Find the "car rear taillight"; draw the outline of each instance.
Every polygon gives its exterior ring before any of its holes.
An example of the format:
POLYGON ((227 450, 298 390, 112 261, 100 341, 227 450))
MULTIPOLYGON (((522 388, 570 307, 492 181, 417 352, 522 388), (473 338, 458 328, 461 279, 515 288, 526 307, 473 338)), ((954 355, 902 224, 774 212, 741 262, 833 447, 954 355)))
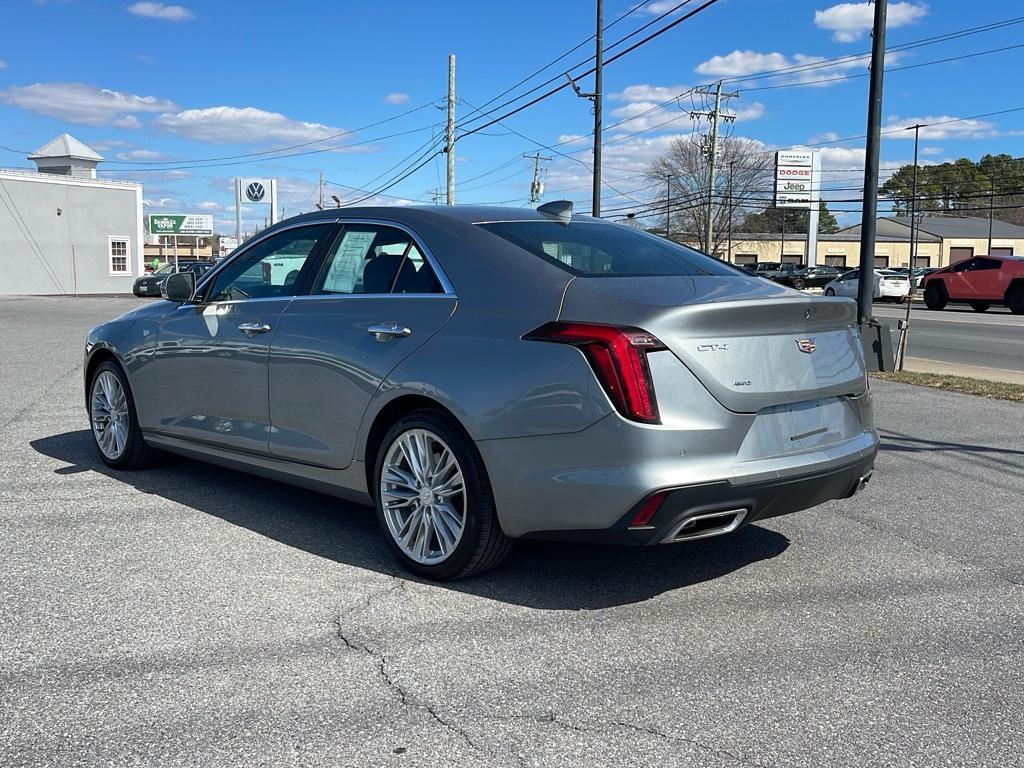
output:
POLYGON ((653 335, 637 328, 578 323, 551 322, 525 335, 522 339, 570 344, 580 349, 588 360, 602 386, 619 412, 631 420, 654 424, 660 423, 658 408, 647 358, 648 352, 666 350, 665 346, 653 335))

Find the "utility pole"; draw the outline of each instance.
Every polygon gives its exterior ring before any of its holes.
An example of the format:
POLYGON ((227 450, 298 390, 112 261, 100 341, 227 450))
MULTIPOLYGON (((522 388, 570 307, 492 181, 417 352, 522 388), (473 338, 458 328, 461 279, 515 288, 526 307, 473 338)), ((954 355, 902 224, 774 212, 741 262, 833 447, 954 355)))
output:
POLYGON ((602 143, 602 100, 603 78, 603 0, 596 0, 596 38, 595 88, 593 96, 594 112, 593 161, 593 183, 591 216, 600 217, 601 213, 602 143))
POLYGON ((436 188, 427 192, 431 196, 432 204, 436 205, 439 203, 441 196, 441 191, 436 188))
POLYGON ((858 323, 862 328, 870 323, 874 288, 874 258, 876 239, 876 224, 883 87, 887 0, 874 0, 874 12, 868 110, 866 154, 865 158, 858 291, 858 323))
POLYGON ((729 203, 727 224, 728 228, 728 242, 726 259, 730 264, 734 261, 732 253, 732 245, 733 223, 734 212, 733 181, 735 164, 735 160, 730 160, 729 165, 728 188, 728 193, 729 203))
POLYGON ((319 177, 319 187, 318 210, 324 210, 324 176, 321 170, 319 177))
POLYGON ((455 154, 454 150, 455 138, 455 55, 450 53, 448 63, 448 83, 446 136, 447 176, 446 203, 450 205, 455 205, 455 154))
POLYGON ((530 187, 529 202, 531 204, 538 202, 544 191, 544 185, 540 178, 540 164, 541 160, 550 161, 554 158, 541 156, 539 150, 532 155, 524 153, 523 158, 534 160, 533 177, 530 187))
POLYGON ((735 122, 736 115, 721 115, 721 97, 731 98, 738 97, 738 93, 722 93, 722 81, 718 81, 713 92, 707 89, 698 89, 696 93, 708 96, 714 95, 714 108, 710 111, 697 111, 691 112, 691 118, 708 117, 710 125, 710 130, 708 150, 709 164, 707 191, 707 203, 705 215, 704 251, 711 256, 713 245, 713 229, 714 195, 716 170, 718 133, 720 119, 726 122, 735 122))
POLYGON ((672 174, 665 174, 666 188, 666 238, 670 237, 671 233, 671 185, 672 174))
POLYGON ((991 255, 992 248, 993 232, 994 206, 994 179, 990 178, 989 215, 988 240, 987 255, 991 255))

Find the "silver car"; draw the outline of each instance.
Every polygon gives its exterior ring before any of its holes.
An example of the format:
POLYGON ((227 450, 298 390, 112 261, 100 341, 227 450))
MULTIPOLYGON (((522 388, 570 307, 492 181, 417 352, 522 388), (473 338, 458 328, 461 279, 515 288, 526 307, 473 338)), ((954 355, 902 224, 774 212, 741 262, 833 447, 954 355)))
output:
POLYGON ((383 532, 401 563, 422 576, 444 579, 469 575, 498 564, 518 537, 666 544, 728 533, 750 523, 853 495, 871 476, 878 444, 853 301, 841 298, 816 298, 744 273, 706 255, 629 227, 571 214, 570 204, 547 204, 536 211, 488 207, 363 208, 317 212, 290 219, 261 233, 206 275, 173 274, 166 283, 165 297, 91 330, 85 346, 85 394, 91 428, 102 460, 113 469, 138 469, 157 448, 375 505, 383 532))

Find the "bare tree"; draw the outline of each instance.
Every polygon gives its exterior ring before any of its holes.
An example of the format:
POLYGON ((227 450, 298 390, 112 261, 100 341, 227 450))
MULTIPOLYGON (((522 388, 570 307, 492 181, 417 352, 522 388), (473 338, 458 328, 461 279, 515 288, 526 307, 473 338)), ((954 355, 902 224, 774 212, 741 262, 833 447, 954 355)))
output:
MULTIPOLYGON (((652 162, 645 172, 651 183, 661 181, 663 190, 660 204, 654 207, 675 237, 683 236, 695 243, 703 243, 704 237, 709 161, 708 154, 698 137, 680 137, 671 143, 666 153, 652 162), (667 209, 671 211, 671 222, 668 221, 667 209), (671 205, 666 205, 667 196, 671 205)), ((720 139, 714 195, 713 251, 720 252, 727 238, 729 221, 737 225, 748 212, 765 208, 772 195, 773 179, 773 156, 759 143, 746 138, 730 137, 720 139)))

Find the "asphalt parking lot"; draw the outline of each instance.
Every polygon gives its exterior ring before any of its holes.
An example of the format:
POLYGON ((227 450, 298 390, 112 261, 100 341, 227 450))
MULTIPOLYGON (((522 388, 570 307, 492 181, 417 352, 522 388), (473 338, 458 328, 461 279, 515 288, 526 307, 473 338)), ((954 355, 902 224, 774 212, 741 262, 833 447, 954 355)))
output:
POLYGON ((0 517, 0 764, 7 766, 619 766, 1024 766, 1024 406, 882 382, 873 384, 883 446, 872 485, 853 499, 744 529, 731 537, 644 550, 522 542, 501 568, 476 579, 439 586, 398 573, 370 510, 258 478, 169 457, 147 471, 119 476, 102 468, 92 447, 83 410, 80 364, 85 329, 138 303, 132 299, 0 299, 0 517))

